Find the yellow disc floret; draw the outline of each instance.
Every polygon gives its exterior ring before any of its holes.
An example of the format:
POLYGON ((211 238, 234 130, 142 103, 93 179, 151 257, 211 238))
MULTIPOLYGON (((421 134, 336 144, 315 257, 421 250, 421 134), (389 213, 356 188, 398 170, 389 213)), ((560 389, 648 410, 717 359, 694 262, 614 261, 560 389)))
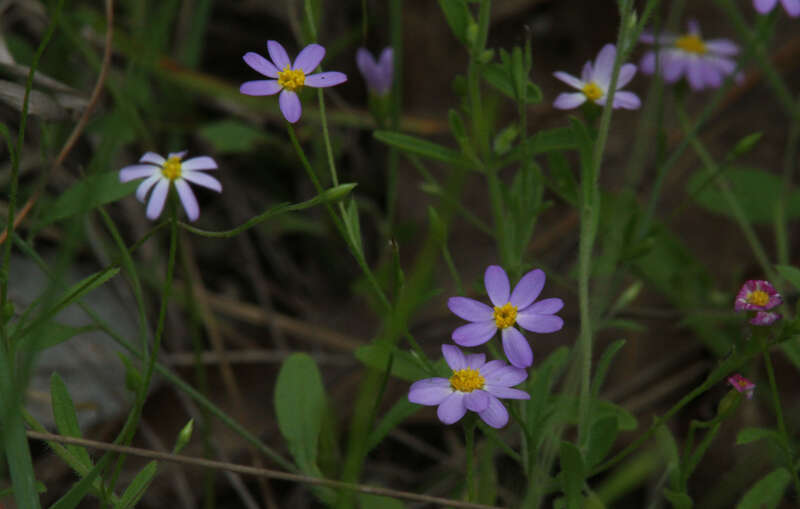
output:
POLYGON ((511 326, 515 323, 517 315, 517 308, 509 302, 501 307, 494 307, 493 318, 498 329, 503 329, 511 326))
POLYGON ((752 292, 748 293, 746 300, 749 304, 761 307, 763 307, 767 305, 769 301, 769 295, 765 292, 761 290, 757 290, 752 292))
POLYGON ((601 98, 604 94, 601 88, 597 84, 593 82, 589 82, 583 86, 582 91, 589 101, 595 101, 601 98))
POLYGON ((181 177, 181 158, 177 156, 173 156, 168 159, 164 162, 162 169, 162 175, 169 180, 173 180, 177 179, 181 177))
POLYGON ((689 53, 700 54, 704 54, 708 51, 706 46, 702 39, 699 36, 690 34, 678 38, 675 42, 675 46, 680 49, 689 53))
POLYGON ((305 75, 302 69, 292 69, 287 65, 283 70, 278 72, 278 84, 289 91, 295 91, 303 86, 305 81, 305 75))
POLYGON ((464 369, 453 371, 453 375, 449 380, 451 387, 456 390, 462 392, 471 392, 474 390, 484 388, 485 380, 480 374, 478 370, 471 368, 466 368, 464 369))

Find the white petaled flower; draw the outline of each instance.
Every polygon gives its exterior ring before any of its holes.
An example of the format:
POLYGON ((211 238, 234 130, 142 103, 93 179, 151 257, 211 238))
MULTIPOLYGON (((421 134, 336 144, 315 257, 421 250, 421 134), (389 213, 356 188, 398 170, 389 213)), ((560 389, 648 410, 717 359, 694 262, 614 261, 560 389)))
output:
MULTIPOLYGON (((570 109, 578 107, 587 101, 593 102, 601 106, 605 105, 610 86, 616 53, 616 47, 612 44, 607 44, 602 48, 594 62, 588 61, 584 66, 580 78, 561 71, 555 71, 554 76, 561 81, 578 90, 580 92, 561 93, 554 102, 553 106, 558 109, 570 109)), ((638 96, 632 92, 619 90, 630 82, 637 71, 635 64, 625 63, 620 66, 612 108, 637 109, 642 105, 638 96)))
POLYGON ((222 185, 217 179, 204 172, 217 169, 217 163, 209 156, 200 156, 181 161, 188 151, 174 153, 169 153, 166 159, 160 155, 152 152, 145 153, 140 159, 138 164, 127 166, 120 170, 119 178, 122 183, 142 178, 146 179, 136 189, 136 196, 139 201, 144 203, 149 193, 149 199, 146 210, 147 217, 152 220, 158 218, 162 212, 172 183, 184 208, 190 221, 195 221, 199 216, 199 206, 195 196, 188 183, 192 183, 218 192, 222 192, 222 185))

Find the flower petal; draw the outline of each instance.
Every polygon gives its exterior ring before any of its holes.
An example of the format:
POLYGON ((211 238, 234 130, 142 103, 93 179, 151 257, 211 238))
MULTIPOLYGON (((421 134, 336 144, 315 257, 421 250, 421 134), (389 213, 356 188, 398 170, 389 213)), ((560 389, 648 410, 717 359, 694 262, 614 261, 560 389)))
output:
POLYGON ((697 91, 702 90, 705 86, 706 64, 696 57, 688 61, 687 72, 687 79, 692 89, 697 91))
POLYGON ((556 78, 574 88, 582 91, 584 84, 581 80, 576 77, 561 71, 557 71, 553 73, 556 78))
POLYGON ((183 207, 191 223, 199 217, 199 206, 195 196, 187 182, 182 179, 176 179, 174 183, 183 207))
POLYGON ((651 75, 655 72, 656 64, 655 51, 647 51, 640 60, 639 67, 644 74, 651 75))
POLYGON ((162 156, 153 152, 147 152, 140 158, 139 162, 145 162, 157 165, 162 166, 166 161, 162 156))
POLYGON ((160 180, 151 194, 146 210, 146 215, 149 219, 154 220, 159 217, 163 209, 168 194, 170 181, 167 179, 160 179, 160 180))
POLYGON ((188 153, 188 150, 182 150, 184 151, 172 152, 168 153, 168 159, 170 159, 174 157, 176 157, 180 160, 182 160, 184 156, 188 153))
POLYGON ((508 423, 509 415, 504 405, 495 397, 490 395, 489 404, 485 410, 479 413, 479 415, 484 422, 491 427, 498 429, 503 427, 508 423))
POLYGON ((448 300, 448 307, 454 314, 463 319, 473 322, 481 322, 493 319, 493 309, 489 306, 476 300, 464 297, 453 297, 448 300))
POLYGON ((478 389, 466 394, 463 400, 465 408, 471 411, 478 412, 484 411, 489 406, 490 396, 487 392, 478 389))
POLYGON ((277 78, 279 70, 276 66, 261 55, 254 52, 248 52, 242 57, 246 64, 256 71, 270 78, 277 78))
POLYGON ((372 90, 377 88, 379 81, 379 74, 377 64, 369 51, 362 47, 357 50, 356 59, 357 67, 367 83, 368 88, 372 90))
POLYGON ((268 96, 276 94, 282 90, 282 87, 277 80, 256 80, 254 81, 248 81, 243 83, 240 87, 240 93, 252 96, 268 96))
POLYGON ((739 52, 739 46, 733 42, 727 39, 713 39, 705 42, 706 47, 713 53, 718 55, 731 56, 737 55, 739 52))
POLYGON ((136 197, 138 201, 144 203, 146 195, 153 186, 157 182, 163 178, 160 172, 155 173, 143 181, 137 188, 136 193, 136 197))
POLYGON ((306 74, 311 73, 320 63, 326 52, 325 48, 318 44, 309 44, 297 55, 292 67, 294 69, 301 69, 306 74))
POLYGON ((559 94, 553 104, 554 108, 563 110, 576 108, 586 101, 586 96, 581 92, 577 92, 573 93, 563 93, 559 94))
POLYGON ((347 81, 347 77, 344 73, 332 71, 333 72, 324 72, 310 75, 305 77, 305 85, 310 87, 321 88, 329 87, 337 85, 347 81))
POLYGON ((288 67, 291 68, 291 62, 285 49, 279 42, 270 39, 267 43, 268 52, 276 68, 280 71, 284 70, 288 67))
POLYGON ((181 163, 181 169, 184 171, 211 170, 218 168, 217 163, 211 157, 207 156, 200 156, 191 158, 181 163))
POLYGON ((466 408, 463 401, 465 393, 454 391, 440 404, 437 410, 437 414, 440 420, 445 424, 453 424, 462 418, 466 412, 466 408))
POLYGON ((765 14, 771 11, 775 6, 777 4, 777 0, 754 0, 754 6, 757 11, 762 14, 765 14))
POLYGON ((484 343, 493 337, 497 328, 493 319, 485 322, 478 322, 472 323, 459 327, 453 331, 452 336, 453 341, 459 345, 467 347, 473 347, 484 343))
POLYGON ((618 90, 624 87, 632 80, 636 73, 637 69, 636 65, 631 63, 626 63, 621 66, 618 77, 616 88, 618 90))
POLYGON ((302 113, 302 107, 298 95, 294 92, 284 89, 279 96, 279 105, 282 112, 287 121, 291 123, 294 123, 298 121, 302 113))
POLYGON ((149 164, 140 164, 136 165, 132 165, 122 168, 119 173, 119 180, 123 183, 133 180, 150 176, 156 173, 160 172, 160 167, 149 164))
POLYGON ((509 327, 502 330, 502 343, 504 352, 507 358, 512 365, 519 368, 527 368, 533 364, 533 353, 528 342, 522 334, 515 327, 509 327))
POLYGON ((563 319, 555 315, 549 314, 539 314, 531 312, 526 312, 517 314, 517 323, 526 330, 537 333, 549 333, 559 331, 563 326, 563 319))
POLYGON ((559 298, 548 298, 537 302, 523 311, 538 314, 554 314, 563 308, 563 301, 559 298))
POLYGON ((470 368, 480 370, 480 368, 484 366, 486 362, 486 357, 484 353, 476 353, 474 354, 467 354, 465 357, 465 365, 470 368))
POLYGON ((222 192, 222 185, 217 179, 207 174, 197 171, 186 171, 182 173, 182 178, 192 183, 218 192, 222 192))
POLYGON ((702 38, 701 35, 701 31, 699 23, 696 19, 692 18, 687 21, 687 28, 688 28, 687 32, 692 35, 695 35, 702 38))
POLYGON ((531 305, 541 292, 546 282, 546 274, 540 269, 536 269, 526 273, 520 280, 515 287, 511 295, 510 300, 511 304, 515 306, 520 310, 524 309, 531 305))
POLYGON ((392 47, 386 47, 381 53, 377 66, 378 66, 379 80, 378 93, 382 95, 389 93, 392 87, 394 68, 394 53, 392 47))
POLYGON ((484 390, 498 398, 507 399, 516 399, 525 400, 530 399, 530 394, 522 390, 508 387, 485 384, 484 390))
POLYGON ((616 49, 614 44, 606 44, 598 54, 594 64, 593 81, 605 91, 609 88, 610 81, 616 55, 616 49))
POLYGON ((631 110, 639 109, 641 106, 641 101, 635 93, 627 91, 617 91, 614 96, 613 107, 631 110))
POLYGON ((503 386, 508 387, 516 385, 526 380, 528 375, 526 370, 508 365, 502 361, 497 361, 499 365, 489 366, 494 361, 490 361, 480 372, 484 378, 487 386, 503 386))
POLYGON ((508 277, 505 271, 499 265, 491 265, 485 270, 484 281, 486 290, 492 303, 497 307, 501 307, 509 302, 510 285, 508 277))
POLYGON ((410 387, 408 396, 409 402, 425 405, 438 405, 444 401, 454 391, 450 385, 449 380, 445 378, 431 378, 417 381, 410 387))
POLYGON ((454 371, 460 370, 467 367, 465 356, 459 348, 453 345, 443 344, 441 350, 447 364, 454 371))
POLYGON ((788 14, 792 17, 796 17, 800 16, 800 0, 782 0, 783 5, 788 14))
POLYGON ((593 77, 593 66, 591 61, 587 61, 584 65, 581 72, 581 81, 584 83, 588 83, 592 81, 593 77))

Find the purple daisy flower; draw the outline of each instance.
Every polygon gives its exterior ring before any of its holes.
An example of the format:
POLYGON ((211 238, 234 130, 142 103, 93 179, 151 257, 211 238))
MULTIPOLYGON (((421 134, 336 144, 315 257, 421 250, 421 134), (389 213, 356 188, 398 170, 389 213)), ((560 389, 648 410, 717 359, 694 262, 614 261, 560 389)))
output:
POLYGON ((544 287, 546 276, 542 270, 536 269, 525 274, 511 292, 509 279, 506 273, 500 266, 492 265, 486 269, 484 279, 486 289, 494 308, 475 300, 464 297, 453 297, 448 300, 448 307, 454 314, 472 323, 457 328, 452 334, 452 339, 459 345, 469 347, 480 345, 492 338, 497 330, 501 330, 502 342, 505 355, 513 366, 520 368, 527 368, 533 364, 533 353, 525 337, 513 325, 517 322, 523 329, 537 333, 550 333, 560 330, 563 326, 563 320, 554 314, 563 307, 563 301, 559 298, 549 298, 533 303, 544 287))
POLYGON ((442 349, 443 356, 454 374, 449 378, 430 378, 417 381, 410 388, 408 398, 410 402, 428 406, 438 405, 437 414, 443 424, 452 424, 460 420, 468 410, 476 412, 485 423, 494 428, 501 428, 507 424, 509 417, 508 411, 498 398, 509 399, 531 399, 527 392, 511 387, 524 381, 528 377, 525 370, 513 367, 500 360, 485 361, 485 353, 465 355, 457 346, 443 344, 442 349))
POLYGON ((744 284, 736 296, 734 307, 735 311, 767 311, 781 304, 783 299, 770 282, 763 280, 748 280, 744 284))
POLYGON ((680 35, 665 33, 657 35, 647 31, 640 36, 640 41, 649 44, 658 44, 658 51, 649 51, 641 58, 640 67, 645 74, 653 74, 658 66, 662 78, 669 83, 674 83, 685 75, 692 89, 698 91, 707 88, 717 88, 721 86, 725 77, 733 73, 736 68, 736 61, 731 58, 739 53, 739 46, 727 39, 702 40, 699 23, 695 20, 689 20, 687 33, 680 35), (658 54, 658 62, 655 61, 658 54))
POLYGON ((347 76, 342 72, 325 72, 310 74, 314 69, 318 67, 325 54, 325 48, 317 44, 311 44, 307 46, 300 52, 292 63, 282 45, 276 41, 271 40, 266 43, 271 62, 255 52, 248 52, 243 57, 245 63, 258 72, 272 79, 266 80, 249 81, 242 84, 239 91, 243 94, 254 96, 274 95, 280 92, 279 101, 280 108, 287 121, 294 124, 301 117, 302 107, 297 92, 304 86, 319 88, 334 86, 346 82, 347 76))
POLYGON ((771 325, 782 318, 782 316, 780 313, 764 311, 757 311, 755 315, 749 322, 750 324, 760 326, 767 326, 771 325))
POLYGON ((215 178, 203 172, 217 169, 217 163, 209 156, 199 156, 180 162, 187 152, 183 151, 175 153, 169 153, 167 159, 158 154, 151 152, 145 153, 140 159, 140 164, 126 166, 120 170, 119 176, 120 182, 127 182, 141 178, 145 178, 136 191, 136 197, 143 204, 149 192, 152 189, 146 211, 148 219, 154 220, 159 217, 162 211, 171 185, 174 185, 184 209, 190 221, 195 221, 199 216, 199 207, 195 196, 189 185, 189 182, 218 192, 222 191, 221 183, 215 178))
MULTIPOLYGON (((782 5, 788 14, 792 17, 800 16, 800 0, 781 0, 782 5)), ((765 14, 771 11, 776 5, 778 0, 754 0, 754 6, 757 11, 762 14, 765 14)))
POLYGON ((358 48, 356 55, 356 61, 358 68, 365 80, 369 91, 379 96, 383 96, 389 93, 392 87, 394 65, 393 62, 393 48, 387 47, 382 52, 377 62, 370 52, 364 48, 358 48))
MULTIPOLYGON (((611 80, 616 53, 616 47, 612 44, 607 44, 602 48, 593 65, 591 60, 584 65, 580 79, 567 73, 560 71, 554 72, 555 77, 581 92, 562 93, 557 97, 553 105, 556 109, 571 109, 579 106, 588 100, 602 106, 605 104, 611 80)), ((642 105, 638 96, 632 92, 619 90, 630 82, 636 73, 636 65, 629 63, 621 65, 616 85, 613 108, 632 109, 637 109, 642 105)))
POLYGON ((740 393, 744 394, 747 399, 752 399, 756 385, 746 378, 737 373, 727 378, 727 380, 730 385, 740 393))

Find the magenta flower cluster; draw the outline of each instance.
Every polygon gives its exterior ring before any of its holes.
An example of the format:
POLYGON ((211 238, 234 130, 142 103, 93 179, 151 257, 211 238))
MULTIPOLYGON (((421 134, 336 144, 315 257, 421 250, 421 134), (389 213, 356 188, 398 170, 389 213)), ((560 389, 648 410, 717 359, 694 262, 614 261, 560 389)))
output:
POLYGON ((780 313, 769 311, 782 304, 782 297, 770 282, 763 280, 748 280, 742 286, 735 299, 734 306, 734 310, 738 312, 746 311, 755 312, 749 323, 759 326, 767 326, 772 324, 783 317, 780 313))

